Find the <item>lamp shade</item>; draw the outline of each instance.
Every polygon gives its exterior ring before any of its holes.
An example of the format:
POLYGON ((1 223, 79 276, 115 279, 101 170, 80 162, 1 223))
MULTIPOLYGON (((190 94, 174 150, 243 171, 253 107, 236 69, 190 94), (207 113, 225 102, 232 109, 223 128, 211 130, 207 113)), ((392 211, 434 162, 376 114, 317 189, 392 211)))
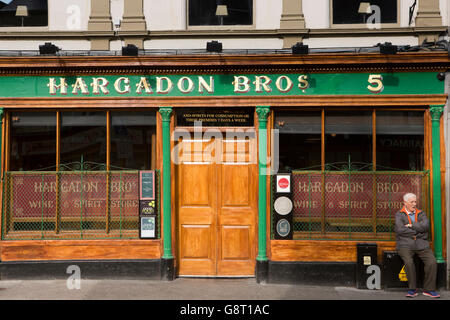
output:
POLYGON ((358 13, 362 14, 363 13, 369 13, 370 3, 368 2, 361 2, 358 10, 358 13))
POLYGON ((16 12, 16 16, 25 17, 29 16, 28 15, 28 7, 25 5, 20 5, 18 6, 17 7, 16 12))
POLYGON ((227 5, 217 5, 216 14, 216 16, 228 16, 228 12, 227 5))

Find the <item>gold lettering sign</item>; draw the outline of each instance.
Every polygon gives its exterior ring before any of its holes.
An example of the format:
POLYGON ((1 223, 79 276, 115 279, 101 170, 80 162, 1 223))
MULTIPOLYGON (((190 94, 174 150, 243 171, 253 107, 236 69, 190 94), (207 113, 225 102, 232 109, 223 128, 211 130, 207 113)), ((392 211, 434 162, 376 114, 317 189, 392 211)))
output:
MULTIPOLYGON (((92 94, 97 95, 108 95, 112 92, 120 95, 133 93, 138 95, 147 94, 158 94, 167 95, 172 93, 184 95, 195 92, 201 94, 207 93, 210 94, 215 94, 214 76, 183 76, 178 79, 167 76, 157 76, 154 78, 155 88, 152 88, 151 82, 148 77, 142 76, 137 78, 133 77, 121 76, 113 79, 105 77, 94 77, 90 78, 76 77, 70 92, 73 95, 81 94, 86 95, 92 94)), ((253 90, 256 93, 269 93, 276 91, 279 93, 289 93, 294 87, 294 81, 297 81, 296 87, 303 93, 309 86, 309 79, 307 75, 299 75, 296 80, 286 75, 282 75, 271 78, 269 75, 260 75, 248 76, 241 75, 234 76, 232 81, 227 85, 231 92, 236 94, 243 93, 247 93, 253 90)), ((67 78, 61 77, 59 78, 49 78, 47 86, 50 95, 55 95, 59 94, 64 95, 68 94, 67 78)))

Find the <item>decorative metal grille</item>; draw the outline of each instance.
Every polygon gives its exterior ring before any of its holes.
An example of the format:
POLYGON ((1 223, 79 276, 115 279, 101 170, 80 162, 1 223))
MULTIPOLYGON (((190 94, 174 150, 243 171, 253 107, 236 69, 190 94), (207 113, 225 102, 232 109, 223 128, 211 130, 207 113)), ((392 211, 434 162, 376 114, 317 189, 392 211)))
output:
MULTIPOLYGON (((100 164, 80 162, 60 166, 60 171, 42 171, 6 172, 3 180, 2 239, 7 240, 32 239, 92 239, 113 238, 126 239, 139 238, 139 170, 117 170, 105 171, 105 166, 100 164)), ((156 169, 156 186, 157 212, 160 213, 160 174, 156 169)), ((160 235, 159 227, 156 232, 158 239, 160 235)), ((160 214, 158 214, 158 225, 160 225, 160 214)))
MULTIPOLYGON (((395 213, 403 207, 403 194, 408 193, 413 193, 417 195, 419 207, 430 216, 430 183, 428 171, 353 171, 351 166, 347 166, 347 170, 335 171, 304 171, 298 170, 292 171, 293 205, 293 217, 294 239, 340 239, 363 240, 394 240, 395 213)), ((273 178, 271 183, 273 194, 275 189, 275 183, 273 178)), ((272 216, 273 214, 273 196, 272 198, 272 216)))

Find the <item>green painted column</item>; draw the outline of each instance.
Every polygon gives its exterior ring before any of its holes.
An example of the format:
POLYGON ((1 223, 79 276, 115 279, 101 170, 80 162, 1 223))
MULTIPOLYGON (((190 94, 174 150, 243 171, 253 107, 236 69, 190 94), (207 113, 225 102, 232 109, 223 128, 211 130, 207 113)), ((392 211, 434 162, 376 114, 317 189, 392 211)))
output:
MULTIPOLYGON (((3 140, 2 133, 3 131, 1 130, 2 126, 3 118, 4 108, 0 108, 0 131, 1 129, 0 136, 0 150, 2 150, 2 144, 3 140)), ((1 158, 0 160, 0 168, 1 166, 1 158)))
POLYGON ((258 250, 257 261, 267 261, 266 238, 266 208, 267 200, 266 202, 267 162, 267 121, 270 110, 270 106, 256 106, 256 112, 258 116, 259 124, 259 132, 258 141, 259 159, 258 174, 259 178, 258 215, 258 250))
POLYGON ((163 259, 173 259, 171 237, 171 161, 170 138, 170 123, 172 108, 170 107, 162 107, 158 110, 162 117, 162 147, 163 159, 162 174, 163 182, 162 180, 163 208, 163 259))
POLYGON ((441 189, 441 168, 440 164, 441 160, 440 155, 440 120, 444 107, 441 105, 430 105, 430 110, 432 125, 432 155, 433 177, 433 196, 434 228, 434 246, 435 256, 438 263, 444 263, 442 243, 442 220, 441 189))
MULTIPOLYGON (((1 108, 0 109, 0 153, 2 149, 3 139, 3 135, 2 137, 3 130, 1 130, 2 129, 3 117, 4 110, 5 109, 1 108)), ((4 214, 3 203, 4 203, 3 194, 2 195, 2 204, 0 204, 0 219, 2 219, 1 221, 3 221, 3 214, 4 214)), ((2 194, 4 190, 4 172, 2 172, 0 173, 1 177, 1 182, 2 194)), ((0 169, 2 166, 2 157, 0 157, 0 169)), ((1 237, 3 237, 3 228, 0 233, 1 237)))

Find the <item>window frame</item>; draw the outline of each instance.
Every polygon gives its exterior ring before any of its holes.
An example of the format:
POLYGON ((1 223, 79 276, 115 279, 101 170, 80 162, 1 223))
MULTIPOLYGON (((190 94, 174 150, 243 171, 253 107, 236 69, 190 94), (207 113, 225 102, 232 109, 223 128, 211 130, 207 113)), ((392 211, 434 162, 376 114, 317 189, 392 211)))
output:
MULTIPOLYGON (((369 29, 366 24, 362 23, 348 24, 334 24, 333 21, 333 1, 335 0, 329 0, 329 24, 330 28, 335 29, 369 29)), ((397 22, 395 23, 380 23, 381 28, 387 28, 400 27, 401 25, 401 20, 400 22, 401 16, 400 12, 401 6, 401 0, 396 0, 397 2, 397 22)))
MULTIPOLYGON (((345 179, 350 179, 350 175, 355 176, 361 175, 375 178, 377 174, 390 176, 404 173, 410 175, 422 177, 422 190, 419 196, 422 202, 421 206, 427 211, 431 211, 429 178, 432 169, 431 152, 431 117, 428 105, 414 107, 400 106, 377 106, 351 107, 340 107, 331 105, 329 106, 292 108, 284 107, 273 109, 271 117, 270 128, 275 129, 277 111, 294 112, 300 113, 315 110, 321 110, 321 156, 322 160, 320 168, 316 169, 302 168, 293 168, 293 175, 309 177, 306 183, 312 183, 313 189, 317 180, 324 186, 327 175, 345 175, 345 179), (325 167, 325 121, 326 111, 352 112, 356 110, 370 112, 372 117, 372 169, 362 171, 353 169, 331 170, 325 167), (403 112, 421 112, 423 119, 423 170, 387 170, 377 169, 376 156, 377 137, 376 130, 376 119, 377 113, 382 111, 403 112), (314 180, 310 179, 315 176, 314 180)), ((348 216, 333 216, 330 212, 331 207, 326 207, 326 191, 322 187, 316 191, 306 191, 306 199, 308 203, 301 208, 307 213, 303 216, 293 217, 292 225, 294 229, 293 240, 324 240, 328 241, 341 240, 389 241, 395 238, 393 231, 392 217, 387 218, 379 215, 379 209, 375 206, 376 200, 367 208, 373 214, 362 217, 349 210, 348 216), (314 207, 315 213, 307 209, 312 207, 313 201, 318 201, 318 207, 314 207)), ((274 210, 272 206, 271 217, 271 224, 273 225, 274 210)), ((389 199, 389 203, 394 203, 393 199, 389 199)), ((274 231, 270 235, 274 240, 274 231)), ((373 184, 371 190, 376 190, 373 184)), ((378 196, 378 191, 374 191, 378 196)))
MULTIPOLYGON (((53 114, 55 122, 53 127, 55 128, 55 155, 57 154, 58 148, 58 115, 51 110, 44 110, 39 112, 37 111, 29 111, 25 110, 15 109, 16 110, 9 111, 7 115, 5 116, 4 121, 7 121, 8 127, 7 131, 7 135, 3 132, 4 142, 7 147, 7 151, 8 157, 7 155, 8 171, 10 168, 10 163, 12 162, 13 134, 14 122, 13 115, 17 113, 44 113, 53 114)), ((37 171, 42 170, 42 167, 34 170, 37 171)), ((15 170, 18 171, 29 171, 27 170, 15 170)))
POLYGON ((197 30, 201 31, 216 30, 251 30, 256 29, 256 24, 255 20, 256 16, 255 14, 256 10, 256 0, 252 0, 252 24, 250 25, 213 25, 191 26, 189 23, 189 1, 191 0, 186 0, 185 14, 186 20, 186 30, 190 30, 192 31, 197 30))
POLYGON ((47 25, 45 26, 8 26, 10 27, 4 26, 0 26, 0 32, 14 32, 18 31, 23 32, 28 32, 45 31, 49 31, 50 29, 50 7, 49 0, 47 0, 47 25))
MULTIPOLYGON (((372 140, 372 159, 371 168, 367 171, 384 171, 382 170, 377 170, 377 150, 376 146, 377 144, 376 121, 377 111, 400 111, 423 112, 424 132, 423 139, 424 137, 424 161, 422 170, 415 170, 418 172, 429 170, 431 166, 429 158, 431 142, 431 135, 429 131, 430 124, 429 113, 427 106, 411 108, 379 107, 362 107, 357 109, 359 111, 366 111, 371 112, 372 140)), ((350 112, 356 110, 353 108, 348 107, 336 108, 331 107, 309 108, 302 108, 294 109, 286 107, 287 108, 278 108, 274 110, 272 129, 275 128, 275 123, 277 115, 277 111, 294 112, 304 112, 321 110, 321 162, 319 171, 327 171, 326 166, 327 165, 325 156, 326 150, 326 142, 325 123, 326 111, 350 112)), ((297 170, 302 168, 293 168, 297 170)))
MULTIPOLYGON (((59 171, 61 163, 61 145, 62 117, 62 113, 66 111, 81 112, 104 112, 106 121, 105 123, 106 131, 106 160, 105 164, 107 172, 111 170, 111 133, 112 127, 111 112, 125 112, 129 110, 121 108, 116 109, 102 108, 77 109, 79 108, 69 109, 60 108, 58 109, 46 109, 36 110, 25 108, 27 109, 11 109, 5 111, 3 130, 4 143, 3 143, 2 147, 4 151, 3 154, 2 165, 3 173, 10 171, 11 155, 12 129, 12 122, 11 115, 15 112, 40 113, 41 112, 53 112, 56 116, 56 142, 55 165, 55 172, 59 171)), ((156 143, 151 149, 149 167, 150 168, 145 170, 156 170, 157 168, 158 149, 156 143)), ((136 112, 155 111, 155 139, 158 140, 158 110, 155 108, 138 108, 134 110, 136 112)), ((139 169, 134 169, 126 168, 123 170, 141 170, 139 169)), ((119 170, 114 167, 114 170, 119 170)))

